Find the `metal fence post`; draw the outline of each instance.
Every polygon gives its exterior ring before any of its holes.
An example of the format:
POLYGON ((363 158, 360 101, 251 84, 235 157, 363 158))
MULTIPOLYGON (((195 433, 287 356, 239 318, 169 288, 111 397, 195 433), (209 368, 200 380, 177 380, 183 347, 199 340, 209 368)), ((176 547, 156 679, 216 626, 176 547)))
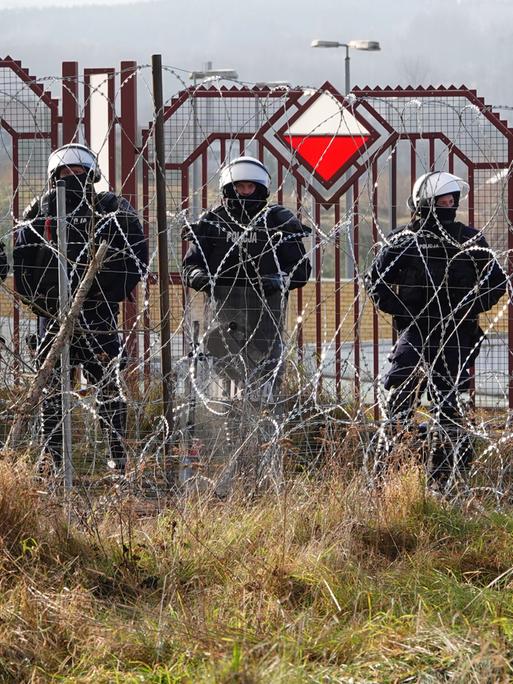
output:
MULTIPOLYGON (((73 481, 72 464, 71 408, 70 397, 71 386, 70 379, 70 352, 69 339, 66 339, 60 354, 60 368, 61 382, 63 454, 64 476, 66 490, 71 490, 73 481)), ((64 181, 60 180, 56 182, 57 194, 57 232, 59 269, 58 274, 59 296, 59 317, 62 322, 68 314, 70 302, 69 280, 67 270, 67 231, 66 208, 66 191, 64 181)))
MULTIPOLYGON (((138 155, 137 144, 137 63, 133 61, 122 61, 120 70, 121 88, 121 182, 122 193, 136 211, 138 208, 137 181, 137 159, 138 155)), ((137 287, 134 291, 131 300, 126 300, 123 304, 123 323, 129 360, 130 376, 135 378, 138 361, 139 351, 138 333, 136 329, 137 315, 137 287)))
MULTIPOLYGON (((154 109, 155 169, 158 242, 158 272, 160 306, 161 352, 161 364, 163 389, 163 413, 168 425, 170 436, 174 428, 173 407, 173 391, 171 347, 169 281, 169 268, 167 230, 165 159, 164 134, 162 67, 161 55, 152 55, 152 66, 154 109)), ((171 483, 176 484, 177 466, 173 465, 171 469, 171 483)), ((169 453, 171 441, 168 437, 166 452, 169 453)))
POLYGON ((63 144, 70 143, 76 140, 78 129, 78 62, 74 61, 66 61, 62 63, 62 140, 63 144))

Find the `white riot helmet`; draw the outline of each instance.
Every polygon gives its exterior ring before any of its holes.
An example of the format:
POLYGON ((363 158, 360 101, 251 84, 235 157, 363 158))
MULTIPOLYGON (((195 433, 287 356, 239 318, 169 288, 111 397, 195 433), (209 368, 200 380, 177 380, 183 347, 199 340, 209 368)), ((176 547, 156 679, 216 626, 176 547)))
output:
POLYGON ((413 212, 422 207, 429 207, 433 205, 436 197, 448 194, 457 193, 460 199, 467 197, 470 188, 469 184, 457 176, 447 172, 430 172, 419 177, 414 184, 411 197, 407 200, 407 206, 413 212))
POLYGON ((83 145, 75 143, 71 143, 63 146, 52 152, 48 160, 47 177, 49 182, 55 179, 57 174, 58 170, 64 166, 81 166, 92 172, 92 179, 94 184, 101 179, 101 174, 96 155, 87 147, 83 145))
POLYGON ((270 186, 270 175, 266 168, 258 159, 248 156, 241 156, 227 163, 221 170, 219 182, 219 187, 221 191, 228 185, 241 181, 247 181, 257 183, 261 185, 268 191, 270 186))

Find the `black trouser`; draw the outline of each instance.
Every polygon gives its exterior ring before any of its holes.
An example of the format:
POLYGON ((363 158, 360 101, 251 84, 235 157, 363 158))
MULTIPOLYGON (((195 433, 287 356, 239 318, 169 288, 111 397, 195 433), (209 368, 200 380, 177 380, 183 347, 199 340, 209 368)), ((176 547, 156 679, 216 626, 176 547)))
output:
MULTIPOLYGON (((107 428, 111 457, 117 468, 124 469, 126 457, 123 441, 126 429, 127 406, 120 386, 119 377, 120 366, 119 359, 121 347, 117 331, 111 330, 105 333, 97 332, 94 337, 88 334, 77 335, 72 338, 70 346, 70 365, 72 369, 81 366, 87 382, 96 387, 97 392, 96 401, 102 425, 107 428)), ((57 467, 62 466, 62 405, 60 367, 59 362, 54 370, 42 404, 42 432, 46 449, 52 456, 57 467)), ((38 350, 38 362, 42 363, 48 352, 54 339, 54 331, 46 330, 38 350)))
POLYGON ((472 454, 470 442, 463 429, 464 416, 460 398, 461 392, 468 390, 470 378, 469 369, 473 364, 478 352, 474 345, 478 339, 474 328, 459 327, 429 334, 412 325, 400 337, 390 357, 391 367, 385 379, 384 387, 390 391, 387 408, 389 427, 396 431, 409 431, 414 413, 420 402, 422 394, 426 389, 431 404, 430 411, 436 426, 436 435, 431 453, 432 463, 432 477, 440 479, 447 478, 454 468, 465 470, 469 465, 472 454))

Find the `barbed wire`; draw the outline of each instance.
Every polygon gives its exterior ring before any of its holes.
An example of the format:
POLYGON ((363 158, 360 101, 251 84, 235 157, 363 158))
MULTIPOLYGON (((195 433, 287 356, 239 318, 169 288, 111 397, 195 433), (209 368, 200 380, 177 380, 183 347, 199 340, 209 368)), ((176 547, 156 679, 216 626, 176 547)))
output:
MULTIPOLYGON (((480 315, 481 334, 471 343, 457 347, 460 358, 453 373, 445 351, 460 328, 458 311, 486 286, 488 272, 479 261, 484 255, 504 273, 511 247, 508 196, 511 172, 507 134, 496 126, 492 109, 446 90, 435 93, 341 95, 326 89, 233 83, 224 88, 215 83, 188 85, 181 68, 165 66, 163 71, 179 81, 183 89, 163 99, 170 262, 173 426, 163 418, 160 322, 157 291, 156 173, 153 122, 133 144, 134 157, 124 160, 121 182, 116 140, 131 133, 115 106, 127 81, 115 88, 112 102, 104 85, 121 73, 107 74, 93 88, 79 77, 75 139, 96 135, 85 90, 108 106, 96 153, 114 155, 119 168, 103 168, 103 185, 122 188, 126 178, 139 174, 135 192, 141 224, 140 237, 131 241, 126 210, 106 207, 90 196, 67 217, 72 230, 96 227, 69 258, 69 275, 75 285, 94 245, 106 234, 112 246, 104 264, 112 279, 99 284, 77 323, 71 345, 73 371, 70 395, 73 435, 74 487, 100 492, 109 482, 157 501, 173 490, 177 463, 180 491, 204 490, 223 498, 240 487, 251 493, 270 487, 278 491, 292 472, 321 468, 327 457, 358 464, 374 483, 395 460, 413 452, 427 467, 442 450, 452 460, 445 493, 454 492, 453 484, 502 496, 509 489, 510 391, 508 313, 510 283, 503 297, 480 315), (400 349, 405 331, 393 329, 390 317, 374 308, 364 281, 377 255, 395 245, 389 234, 412 218, 405 205, 416 177, 434 170, 454 173, 471 183, 470 201, 460 206, 458 219, 479 229, 462 243, 439 222, 432 223, 439 249, 447 255, 447 272, 436 282, 418 281, 429 316, 456 287, 449 267, 463 255, 480 274, 451 310, 437 317, 443 340, 431 345, 422 337, 410 375, 419 375, 406 422, 391 412, 390 390, 383 387, 390 372, 389 351, 400 349), (256 209, 219 196, 219 173, 228 160, 243 154, 260 159, 271 173, 271 198, 256 209), (210 263, 213 242, 224 253, 197 292, 182 261, 188 247, 205 267, 210 263), (133 303, 112 299, 112 290, 127 279, 126 263, 131 262, 138 285, 133 303), (345 165, 332 154, 342 137, 351 148, 345 165), (138 252, 144 234, 149 242, 148 268, 138 252), (468 468, 462 473, 455 455, 465 452, 468 468), (313 267, 310 279, 298 275, 308 263, 313 267), (441 408, 449 395, 451 404, 449 420, 441 408), (471 367, 470 384, 463 387, 462 377, 471 367)), ((8 124, 2 135, 4 176, 15 179, 1 199, 1 234, 12 266, 12 220, 19 249, 58 254, 56 238, 46 231, 54 209, 23 220, 23 208, 47 189, 46 162, 56 142, 57 111, 46 105, 35 85, 61 83, 62 77, 24 78, 7 66, 1 69, 0 119, 8 124), (19 235, 36 235, 23 244, 19 235)), ((6 439, 13 418, 13 408, 39 371, 45 347, 60 319, 55 310, 14 289, 11 274, 3 284, 1 297, 2 383, 0 422, 6 439)), ((34 461, 49 477, 62 428, 60 377, 58 368, 36 414, 28 417, 25 445, 34 461)), ((431 273, 430 260, 422 249, 423 228, 409 233, 402 251, 418 250, 417 273, 431 273)), ((139 65, 128 75, 148 97, 152 94, 150 65, 139 65)), ((397 264, 393 259, 377 278, 394 293, 398 283, 387 280, 397 264)), ((420 329, 420 312, 410 308, 409 332, 420 329)))

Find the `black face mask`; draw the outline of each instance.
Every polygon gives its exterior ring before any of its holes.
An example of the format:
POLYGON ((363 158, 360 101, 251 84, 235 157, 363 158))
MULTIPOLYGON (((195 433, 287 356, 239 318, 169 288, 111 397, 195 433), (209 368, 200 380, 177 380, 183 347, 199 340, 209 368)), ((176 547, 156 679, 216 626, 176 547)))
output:
POLYGON ((86 198, 86 188, 89 174, 87 173, 76 174, 65 176, 62 180, 64 181, 66 192, 66 205, 69 207, 76 207, 86 198))
POLYGON ((229 184, 223 188, 223 197, 226 199, 224 203, 230 215, 236 220, 243 223, 249 221, 257 215, 267 205, 268 191, 262 184, 255 183, 255 191, 250 195, 238 195, 233 184, 229 184))
POLYGON ((424 222, 430 225, 439 223, 442 225, 452 224, 455 220, 457 209, 455 208, 436 207, 430 208, 425 207, 420 209, 420 216, 424 222))
POLYGON ((431 218, 435 222, 437 221, 443 225, 454 223, 459 203, 460 192, 456 192, 452 193, 454 200, 454 207, 436 207, 438 206, 421 207, 420 214, 422 218, 428 220, 431 218))
POLYGON ((455 206, 450 208, 446 207, 435 207, 434 212, 436 216, 442 225, 452 223, 455 221, 457 209, 455 206))

